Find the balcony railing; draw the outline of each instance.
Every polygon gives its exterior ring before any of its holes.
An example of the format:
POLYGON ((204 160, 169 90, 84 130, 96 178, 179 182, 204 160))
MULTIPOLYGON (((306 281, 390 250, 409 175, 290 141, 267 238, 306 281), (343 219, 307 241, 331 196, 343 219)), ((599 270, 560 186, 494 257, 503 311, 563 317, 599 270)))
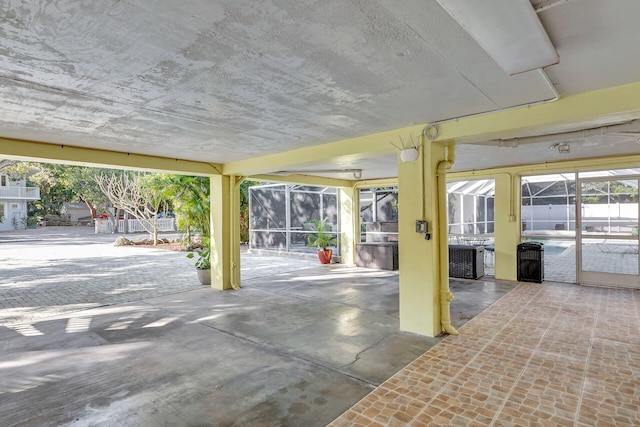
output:
POLYGON ((40 199, 40 189, 36 187, 0 187, 0 199, 9 199, 32 200, 36 200, 40 199))

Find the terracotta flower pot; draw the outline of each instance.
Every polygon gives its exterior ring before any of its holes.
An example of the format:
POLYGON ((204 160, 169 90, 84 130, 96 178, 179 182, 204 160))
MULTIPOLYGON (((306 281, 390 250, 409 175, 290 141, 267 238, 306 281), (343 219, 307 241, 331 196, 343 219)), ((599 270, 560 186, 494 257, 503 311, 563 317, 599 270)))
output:
POLYGON ((322 265, 323 264, 328 264, 331 262, 332 258, 332 249, 328 249, 326 250, 319 249, 317 253, 319 259, 322 265))

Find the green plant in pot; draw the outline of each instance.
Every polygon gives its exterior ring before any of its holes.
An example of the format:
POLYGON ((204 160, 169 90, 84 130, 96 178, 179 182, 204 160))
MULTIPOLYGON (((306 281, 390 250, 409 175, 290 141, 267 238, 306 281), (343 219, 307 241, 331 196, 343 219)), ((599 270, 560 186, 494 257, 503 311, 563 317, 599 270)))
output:
POLYGON ((311 220, 315 228, 315 233, 307 235, 307 245, 309 246, 318 248, 318 258, 322 264, 330 264, 332 257, 332 249, 328 249, 327 247, 336 245, 337 241, 329 231, 327 231, 326 222, 329 218, 325 218, 322 220, 311 220))
POLYGON ((203 247, 195 249, 194 252, 187 253, 187 258, 191 259, 196 258, 195 266, 197 272, 198 278, 202 285, 209 286, 211 285, 211 260, 210 243, 209 239, 203 239, 203 247))

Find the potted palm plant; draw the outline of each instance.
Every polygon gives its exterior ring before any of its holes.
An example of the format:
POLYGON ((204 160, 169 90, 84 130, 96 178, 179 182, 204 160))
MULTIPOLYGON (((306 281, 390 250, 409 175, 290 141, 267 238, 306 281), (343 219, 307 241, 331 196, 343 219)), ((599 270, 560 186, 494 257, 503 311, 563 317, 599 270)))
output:
POLYGON ((202 285, 207 286, 211 286, 211 265, 210 248, 208 239, 203 239, 203 247, 195 249, 195 251, 187 254, 187 258, 193 259, 197 256, 195 264, 197 274, 198 278, 202 285))
POLYGON ((318 248, 318 258, 322 264, 330 264, 332 257, 332 250, 326 247, 335 245, 337 241, 335 237, 333 237, 331 233, 326 230, 326 222, 328 218, 324 218, 323 220, 311 220, 316 230, 314 234, 309 234, 307 237, 307 245, 309 246, 318 248))

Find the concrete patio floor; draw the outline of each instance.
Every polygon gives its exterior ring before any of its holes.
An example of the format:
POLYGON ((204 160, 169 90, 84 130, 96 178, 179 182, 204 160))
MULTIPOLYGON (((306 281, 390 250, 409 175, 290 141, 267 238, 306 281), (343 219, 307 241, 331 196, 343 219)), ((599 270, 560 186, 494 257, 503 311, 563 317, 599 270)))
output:
MULTIPOLYGON (((8 314, 0 331, 0 426, 74 425, 145 426, 167 425, 260 426, 325 426, 387 379, 440 341, 398 331, 398 273, 336 266, 319 266, 315 261, 243 254, 243 290, 221 292, 195 285, 195 274, 184 254, 152 249, 111 247, 114 236, 70 238, 58 235, 22 248, 23 241, 0 240, 0 294, 9 294, 17 289, 26 298, 4 298, 11 307, 0 309, 26 312, 35 307, 38 317, 15 321, 8 314), (56 310, 50 311, 31 304, 37 293, 39 303, 56 296, 56 310), (66 242, 62 249, 51 250, 55 238, 66 242), (122 255, 114 261, 107 254, 113 251, 122 255), (88 285, 98 292, 83 292, 88 285), (41 249, 35 256, 26 252, 41 249)), ((454 280, 453 325, 460 327, 513 288, 514 284, 485 281, 454 280)))

